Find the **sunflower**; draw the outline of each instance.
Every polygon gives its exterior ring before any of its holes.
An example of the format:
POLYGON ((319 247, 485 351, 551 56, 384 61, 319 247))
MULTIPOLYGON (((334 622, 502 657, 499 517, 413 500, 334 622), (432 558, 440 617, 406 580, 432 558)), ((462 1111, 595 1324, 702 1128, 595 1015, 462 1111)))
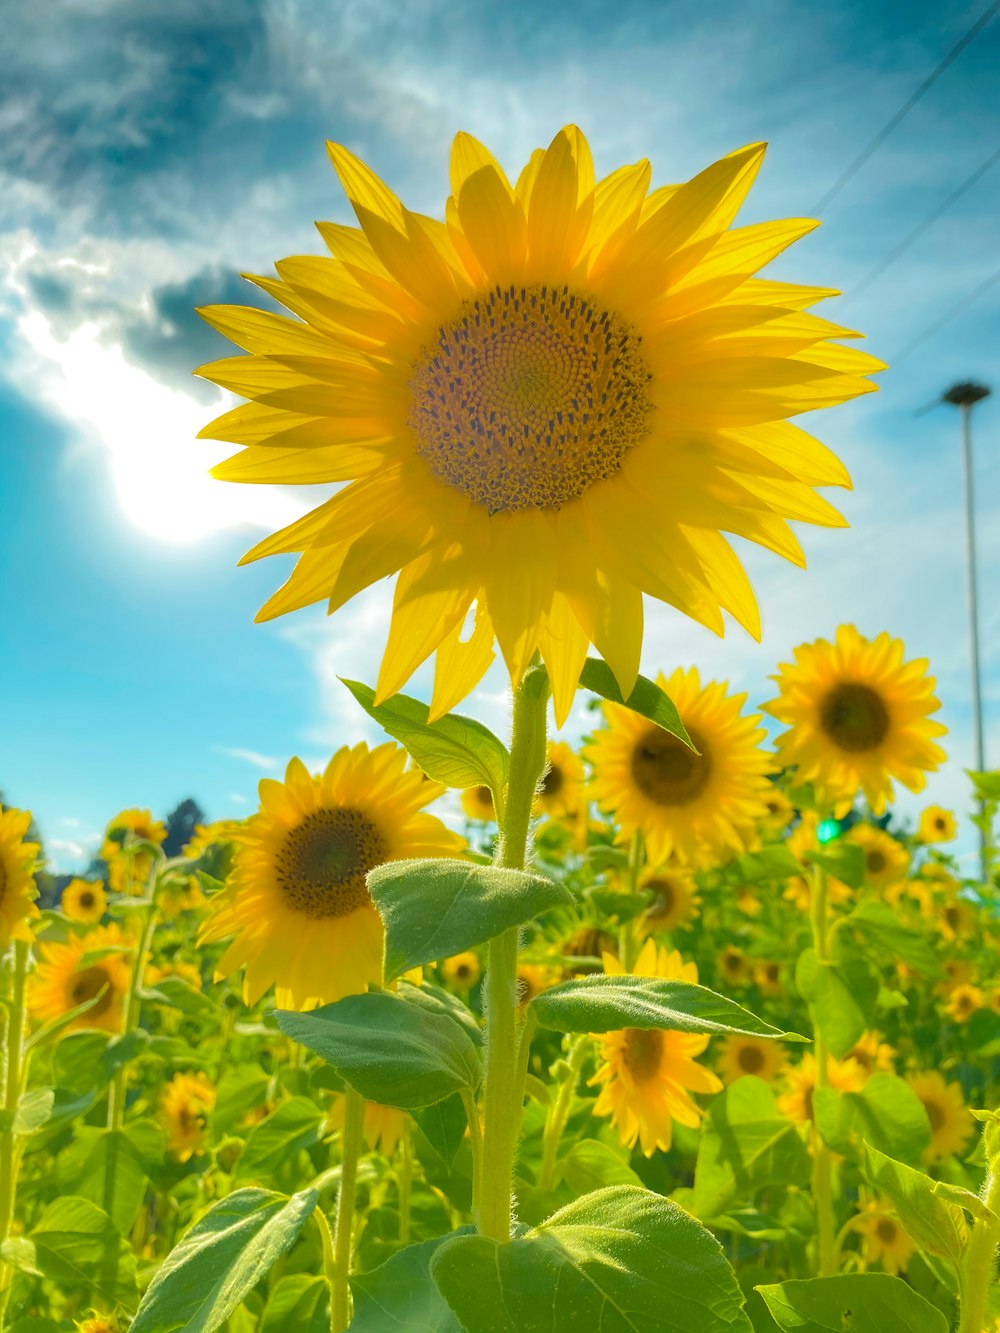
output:
POLYGON ((74 878, 63 890, 59 904, 63 913, 72 920, 88 924, 95 924, 100 921, 106 909, 107 899, 102 882, 90 881, 74 878))
POLYGON ((463 789, 460 796, 462 807, 468 819, 484 822, 496 821, 496 815, 492 791, 488 785, 479 785, 463 789))
POLYGON ((521 1007, 527 1005, 534 997, 554 984, 559 980, 559 975, 555 968, 541 964, 519 962, 517 966, 518 1002, 521 1007))
POLYGON ((478 956, 472 951, 466 951, 447 959, 441 964, 441 971, 446 981, 455 989, 465 991, 471 989, 479 979, 481 970, 478 956))
POLYGON ((931 1141, 923 1156, 928 1162, 961 1153, 974 1131, 973 1119, 964 1101, 961 1085, 957 1082, 946 1083, 944 1077, 936 1070, 915 1072, 907 1075, 906 1080, 923 1105, 929 1119, 932 1133, 931 1141))
POLYGON ((37 892, 33 871, 40 848, 38 844, 23 840, 31 822, 31 813, 11 808, 4 810, 0 805, 0 955, 5 951, 12 940, 19 940, 29 943, 35 938, 28 922, 41 916, 35 902, 37 892))
POLYGON ((549 742, 547 754, 547 765, 540 783, 536 799, 537 811, 553 817, 573 817, 578 814, 583 796, 583 766, 581 760, 568 745, 562 742, 549 742))
POLYGON ((867 1264, 881 1263, 882 1268, 886 1273, 897 1276, 906 1269, 909 1260, 915 1251, 915 1245, 892 1212, 892 1205, 886 1199, 879 1199, 869 1204, 854 1225, 864 1238, 864 1256, 867 1264))
POLYGON ((159 913, 167 921, 176 920, 183 912, 197 910, 205 906, 207 901, 196 876, 186 875, 182 876, 171 876, 166 882, 161 884, 156 895, 156 902, 159 913))
POLYGON ((895 1073, 895 1049, 881 1039, 881 1035, 876 1031, 866 1031, 848 1053, 848 1059, 855 1061, 868 1076, 877 1071, 895 1073))
POLYGON ((210 848, 221 842, 235 842, 242 823, 237 820, 219 820, 206 825, 197 824, 189 841, 182 849, 183 856, 192 860, 198 859, 210 848))
POLYGON ((720 983, 729 986, 748 986, 753 978, 753 965, 745 953, 735 945, 729 944, 719 954, 716 960, 716 965, 720 983))
POLYGON ((931 844, 952 841, 957 835, 957 823, 954 813, 932 804, 921 812, 917 836, 920 842, 931 844))
POLYGON ((202 434, 246 447, 213 474, 233 481, 308 484, 350 481, 335 497, 250 551, 247 560, 289 551, 301 554, 290 580, 261 610, 262 620, 323 600, 332 612, 370 583, 399 571, 388 644, 378 683, 379 700, 398 691, 420 663, 437 650, 432 716, 438 716, 473 689, 492 659, 494 635, 515 682, 538 649, 550 671, 560 726, 568 713, 589 640, 607 660, 626 698, 636 680, 642 639, 642 593, 646 591, 721 633, 723 608, 759 637, 759 614, 746 575, 721 531, 744 536, 802 565, 803 556, 786 519, 842 527, 840 515, 812 488, 851 483, 840 461, 786 418, 854 398, 874 387, 864 377, 884 363, 832 341, 855 333, 803 312, 831 290, 756 279, 753 274, 816 224, 798 219, 729 230, 764 158, 761 143, 737 150, 682 185, 649 190, 651 165, 645 160, 595 181, 589 145, 573 125, 531 156, 513 186, 488 149, 464 132, 455 137, 444 222, 410 212, 370 169, 340 145, 328 150, 362 229, 318 224, 333 257, 293 257, 277 264, 278 278, 251 279, 299 319, 229 305, 201 311, 210 324, 252 355, 203 367, 202 376, 251 400, 206 427, 202 434))
POLYGON ((946 728, 929 716, 939 708, 925 658, 904 663, 904 643, 883 632, 869 642, 851 625, 841 625, 833 644, 821 639, 794 649, 795 664, 781 664, 777 678, 780 695, 763 709, 790 728, 775 740, 781 764, 796 767, 798 780, 813 784, 821 801, 839 816, 846 813, 860 788, 877 816, 894 796, 893 777, 914 792, 924 788, 926 772, 935 770, 947 757, 933 739, 946 733, 946 728))
POLYGON ((954 987, 947 998, 946 1009, 951 1018, 957 1023, 964 1024, 968 1022, 972 1015, 984 1007, 986 1002, 983 990, 977 986, 965 983, 954 987))
POLYGON ((683 867, 674 866, 663 869, 645 872, 640 881, 640 887, 653 895, 652 901, 640 919, 640 927, 647 934, 663 931, 668 932, 690 921, 698 915, 700 900, 693 876, 683 867))
POLYGON ((745 1076, 752 1075, 772 1083, 785 1065, 786 1053, 783 1044, 763 1038, 739 1035, 729 1035, 723 1039, 717 1066, 726 1086, 745 1076))
POLYGON ((153 857, 149 851, 142 849, 130 850, 135 842, 144 842, 160 846, 168 835, 164 823, 154 820, 148 809, 130 808, 119 812, 108 824, 100 856, 108 864, 108 885, 115 892, 140 895, 148 880, 153 864, 153 857))
POLYGON ((617 947, 615 937, 595 924, 587 923, 576 928, 563 942, 559 951, 567 961, 563 963, 562 976, 566 979, 599 973, 601 969, 601 960, 605 954, 615 954, 617 947))
POLYGON ((260 782, 261 810, 244 824, 228 888, 214 897, 199 937, 200 944, 236 935, 216 967, 216 981, 244 967, 244 1002, 253 1005, 274 982, 278 1006, 299 1008, 361 992, 382 979, 383 927, 367 891, 365 875, 377 865, 398 859, 459 856, 466 844, 420 808, 441 794, 442 789, 406 767, 407 753, 391 742, 371 750, 364 744, 338 750, 321 776, 311 776, 297 757, 289 762, 284 783, 268 778, 260 782))
POLYGON ((203 1072, 175 1074, 166 1086, 160 1100, 161 1117, 166 1128, 168 1149, 182 1162, 187 1161, 204 1146, 206 1118, 215 1105, 216 1095, 215 1087, 203 1072))
POLYGON ((779 960, 767 960, 754 964, 753 970, 754 978, 758 987, 764 995, 775 996, 783 994, 785 988, 783 978, 784 965, 779 960))
POLYGON ((869 824, 860 823, 855 825, 848 831, 845 841, 861 847, 864 857, 864 870, 866 882, 876 890, 883 890, 905 878, 910 859, 906 850, 898 840, 881 829, 869 824))
POLYGON ((193 988, 200 991, 203 986, 202 976, 199 968, 193 964, 178 959, 164 960, 159 964, 147 964, 144 975, 144 982, 147 987, 154 988, 164 979, 174 978, 184 981, 193 988))
POLYGON ((932 906, 930 912, 932 919, 936 920, 940 933, 945 940, 951 942, 964 938, 969 938, 977 929, 978 919, 974 905, 968 900, 957 895, 946 900, 944 904, 932 906))
MULTIPOLYGON (((689 1093, 717 1093, 723 1086, 715 1074, 694 1061, 708 1046, 709 1037, 668 1030, 639 1028, 604 1033, 598 1039, 602 1062, 589 1086, 601 1085, 601 1090, 592 1109, 595 1116, 609 1116, 624 1145, 632 1149, 638 1141, 645 1156, 651 1156, 658 1148, 668 1152, 672 1142, 672 1121, 694 1128, 699 1124, 702 1113, 689 1093)), ((670 952, 647 939, 632 970, 632 975, 663 977, 698 984, 697 964, 683 962, 678 951, 670 952)), ((612 955, 604 955, 605 972, 611 975, 625 975, 625 969, 612 955)))
MULTIPOLYGON (((778 1099, 778 1109, 787 1117, 803 1123, 810 1122, 813 1117, 813 1096, 816 1086, 817 1068, 815 1058, 811 1053, 806 1053, 798 1065, 788 1067, 785 1074, 789 1089, 778 1099)), ((827 1085, 834 1089, 847 1092, 861 1090, 869 1075, 852 1057, 840 1061, 827 1056, 827 1085)))
POLYGON ((765 832, 772 836, 778 835, 788 826, 795 814, 795 808, 783 790, 773 783, 764 797, 764 803, 766 814, 762 822, 762 826, 765 832))
POLYGON ((84 935, 72 935, 64 942, 42 942, 39 947, 39 964, 29 980, 28 1003, 30 1012, 43 1022, 57 1019, 86 1002, 96 998, 96 1003, 72 1021, 70 1028, 100 1028, 113 1032, 120 1032, 123 1014, 123 1001, 129 987, 131 970, 128 952, 134 942, 113 923, 106 926, 100 926, 84 935), (97 956, 87 961, 89 953, 97 956))
POLYGON ((674 703, 699 753, 695 754, 677 738, 635 712, 610 702, 603 705, 609 726, 597 732, 586 752, 594 767, 593 787, 598 803, 615 814, 619 825, 618 842, 629 842, 637 830, 643 834, 650 864, 662 864, 672 855, 684 862, 702 864, 728 859, 744 850, 755 834, 757 822, 767 811, 763 800, 771 787, 766 775, 773 764, 760 744, 766 734, 757 715, 744 716, 741 711, 747 695, 728 695, 724 685, 713 681, 702 687, 697 669, 675 671, 669 679, 659 675, 658 682, 674 703))
POLYGON ((740 884, 734 890, 736 908, 741 915, 751 917, 759 915, 761 908, 761 902, 754 886, 747 884, 740 884))
POLYGON ((116 1321, 104 1315, 94 1313, 93 1317, 76 1322, 74 1326, 75 1333, 119 1333, 120 1326, 116 1321))
MULTIPOLYGON (((408 1117, 407 1111, 366 1100, 363 1107, 362 1133, 368 1148, 373 1151, 378 1150, 387 1158, 392 1158, 406 1128, 408 1117)), ((329 1131, 339 1131, 343 1129, 345 1114, 345 1098, 338 1094, 331 1106, 325 1123, 329 1131)))

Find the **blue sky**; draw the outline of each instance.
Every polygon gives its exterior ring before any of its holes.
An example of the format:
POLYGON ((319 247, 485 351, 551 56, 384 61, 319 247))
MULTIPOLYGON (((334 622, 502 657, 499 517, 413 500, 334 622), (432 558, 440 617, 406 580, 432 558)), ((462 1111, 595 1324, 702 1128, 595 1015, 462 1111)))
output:
MULTIPOLYGON (((374 735, 335 677, 374 678, 385 634, 387 588, 375 588, 328 621, 315 610, 254 627, 254 611, 285 575, 279 560, 237 570, 238 556, 263 532, 300 512, 302 495, 212 482, 205 471, 227 448, 194 440, 217 400, 189 371, 224 347, 192 314, 194 304, 255 299, 237 272, 266 271, 276 257, 322 250, 313 219, 351 220, 325 155, 324 138, 340 140, 367 159, 415 209, 439 214, 447 191, 447 145, 459 127, 483 137, 512 171, 563 123, 577 121, 591 139, 599 171, 648 155, 656 183, 684 179, 721 154, 761 137, 772 146, 742 220, 808 215, 848 164, 978 17, 986 3, 667 3, 565 4, 279 0, 59 0, 46 6, 17 0, 7 7, 0 84, 0 553, 5 574, 0 631, 0 790, 35 813, 58 868, 81 865, 116 809, 137 803, 161 814, 190 793, 216 818, 249 812, 258 777, 278 771, 293 752, 319 764, 337 745, 374 735)), ((959 377, 1000 385, 1000 284, 905 357, 896 354, 997 269, 1000 164, 878 279, 851 296, 868 271, 999 146, 1000 17, 987 26, 823 213, 824 226, 778 262, 774 275, 843 288, 847 296, 823 311, 868 333, 868 348, 891 363, 880 393, 826 414, 812 426, 849 464, 856 490, 842 499, 850 531, 802 530, 808 572, 751 549, 745 553, 764 611, 761 646, 732 626, 723 641, 660 606, 649 610, 644 670, 692 663, 738 683, 757 703, 771 696, 767 676, 794 645, 852 620, 869 635, 885 627, 934 663, 952 762, 929 785, 929 796, 964 810, 971 751, 958 421, 952 409, 915 413, 959 377)), ((977 482, 989 757, 1000 761, 1000 409, 993 398, 977 409, 977 482)), ((502 676, 492 675, 466 708, 500 728, 506 724, 502 676)))

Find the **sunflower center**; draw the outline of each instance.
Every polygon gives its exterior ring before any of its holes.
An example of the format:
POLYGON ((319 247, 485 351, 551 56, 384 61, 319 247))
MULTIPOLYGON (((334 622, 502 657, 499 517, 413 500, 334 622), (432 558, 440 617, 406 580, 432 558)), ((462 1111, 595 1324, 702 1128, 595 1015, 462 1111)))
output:
POLYGON ((821 728, 839 748, 850 753, 859 753, 876 748, 885 738, 890 728, 889 713, 881 696, 869 686, 855 682, 843 682, 833 687, 820 704, 819 719, 821 728))
POLYGON ((897 1228, 895 1222, 891 1219, 884 1217, 878 1220, 875 1229, 876 1234, 879 1240, 884 1244, 889 1245, 895 1242, 897 1238, 897 1228))
POLYGON ((651 408, 647 387, 651 376, 640 350, 641 336, 620 317, 566 287, 511 284, 464 302, 458 317, 438 329, 436 339, 419 353, 409 385, 412 403, 409 424, 417 438, 417 449, 437 480, 455 488, 491 512, 531 509, 556 509, 580 497, 590 486, 619 472, 626 452, 647 433, 646 417, 651 408))
POLYGON ((647 887, 655 893, 654 899, 647 913, 647 917, 653 921, 669 919, 672 915, 677 905, 677 893, 674 886, 667 880, 655 879, 647 882, 647 887))
POLYGON ((740 1048, 737 1059, 738 1066, 747 1074, 755 1074, 761 1071, 765 1065, 765 1055, 758 1047, 747 1045, 740 1048))
POLYGON ((946 827, 946 822, 943 817, 937 816, 933 822, 934 826, 937 831, 943 831, 946 827))
POLYGON ((73 1008, 93 1000, 104 991, 104 993, 88 1012, 93 1018, 106 1012, 112 1003, 113 989, 110 976, 104 968, 94 965, 74 974, 70 986, 71 1007, 73 1008))
POLYGON ((866 858, 867 869, 870 874, 875 875, 883 871, 886 867, 887 862, 884 853, 876 850, 874 851, 869 851, 866 858))
POLYGON ((94 897, 92 893, 88 891, 80 894, 78 902, 80 907, 87 911, 94 906, 94 897))
POLYGON ((953 930, 957 928, 960 923, 960 913, 957 907, 952 906, 945 909, 944 913, 944 917, 947 924, 953 930))
POLYGON ((689 729, 691 740, 702 753, 696 754, 677 738, 661 728, 653 726, 641 734, 634 745, 631 761, 631 774, 636 785, 645 796, 656 804, 667 806, 685 805, 697 799, 705 789, 711 777, 712 764, 703 742, 697 734, 689 729))
POLYGON ((623 1062, 635 1082, 641 1084, 647 1082, 659 1072, 663 1048, 663 1033, 657 1029, 626 1029, 623 1062))
POLYGON ((343 916, 370 903, 365 877, 368 871, 388 858, 388 846, 381 832, 359 811, 346 808, 324 808, 311 813, 288 832, 275 857, 275 873, 279 888, 292 909, 314 919, 325 919, 343 916))
POLYGON ((541 782, 541 791, 544 796, 555 796, 561 791, 565 784, 564 774, 559 767, 552 765, 546 771, 541 782))
POLYGON ((492 812, 493 808, 493 795, 489 786, 485 785, 480 785, 474 789, 476 798, 484 807, 488 807, 492 812))
POLYGON ((932 1100, 927 1100, 923 1102, 931 1127, 933 1133, 936 1133, 945 1126, 947 1118, 945 1111, 938 1103, 932 1100))

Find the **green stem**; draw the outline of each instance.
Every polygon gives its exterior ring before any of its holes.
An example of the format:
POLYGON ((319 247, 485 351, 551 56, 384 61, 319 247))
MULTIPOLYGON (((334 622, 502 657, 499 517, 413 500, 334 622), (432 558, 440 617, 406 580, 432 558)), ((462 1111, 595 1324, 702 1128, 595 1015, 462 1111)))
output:
POLYGON ((562 1080, 556 1100, 547 1119, 543 1135, 543 1156, 538 1185, 545 1190, 554 1187, 557 1152, 570 1112, 578 1078, 586 1055, 590 1039, 586 1033, 576 1038, 565 1061, 562 1080))
MULTIPOLYGON (((477 1226, 482 1233, 505 1244, 510 1238, 512 1221, 511 1192, 514 1159, 520 1128, 523 1098, 523 1079, 519 1079, 517 976, 518 929, 514 928, 490 940, 484 992, 487 1024, 487 1040, 484 1103, 483 1171, 478 1194, 477 1226)), ((504 868, 522 869, 525 865, 534 792, 546 762, 546 711, 549 682, 543 666, 532 665, 514 693, 509 782, 500 831, 497 863, 504 868)))
MULTIPOLYGON (((818 1272, 821 1277, 834 1276, 837 1270, 832 1172, 832 1154, 817 1130, 814 1118, 812 1131, 813 1161, 812 1184, 816 1210, 818 1261, 818 1272)), ((814 865, 810 898, 810 917, 815 953, 820 966, 829 960, 828 916, 828 889, 826 871, 821 865, 814 865)), ((817 1091, 828 1086, 828 1052, 818 1024, 815 1008, 810 1006, 814 1040, 814 1054, 816 1073, 815 1087, 817 1091)))
POLYGON ((990 1220, 977 1219, 965 1256, 962 1275, 962 1311, 959 1333, 982 1333, 986 1326, 986 1305, 988 1292, 993 1281, 997 1247, 1000 1242, 1000 1191, 1000 1163, 990 1161, 984 1188, 985 1203, 994 1215, 990 1220))
MULTIPOLYGON (((16 941, 14 945, 14 964, 12 974, 12 987, 4 1039, 5 1060, 2 1107, 7 1128, 0 1132, 0 1245, 9 1236, 13 1219, 20 1156, 13 1127, 13 1121, 24 1083, 25 988, 30 948, 26 942, 16 941)), ((0 1263, 0 1331, 4 1327, 6 1311, 14 1270, 0 1263)))
POLYGON ((349 1085, 345 1093, 345 1112, 341 1145, 341 1178, 337 1197, 334 1236, 334 1271, 331 1296, 332 1302, 331 1327, 333 1333, 344 1333, 350 1321, 350 1296, 349 1279, 351 1268, 354 1213, 358 1160, 361 1148, 364 1107, 364 1098, 349 1085))
POLYGON ((409 1245, 410 1233, 411 1194, 413 1159, 409 1116, 407 1116, 401 1138, 400 1164, 397 1178, 398 1190, 399 1226, 399 1238, 402 1245, 409 1245))

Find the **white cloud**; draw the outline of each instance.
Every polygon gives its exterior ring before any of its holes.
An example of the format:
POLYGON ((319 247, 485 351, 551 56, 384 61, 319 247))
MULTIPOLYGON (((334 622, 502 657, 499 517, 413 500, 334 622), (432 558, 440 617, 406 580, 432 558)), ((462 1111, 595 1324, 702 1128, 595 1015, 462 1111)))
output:
POLYGON ((234 759, 241 761, 268 772, 276 770, 281 764, 281 760, 273 756, 266 755, 250 749, 217 745, 210 747, 215 751, 234 759))

